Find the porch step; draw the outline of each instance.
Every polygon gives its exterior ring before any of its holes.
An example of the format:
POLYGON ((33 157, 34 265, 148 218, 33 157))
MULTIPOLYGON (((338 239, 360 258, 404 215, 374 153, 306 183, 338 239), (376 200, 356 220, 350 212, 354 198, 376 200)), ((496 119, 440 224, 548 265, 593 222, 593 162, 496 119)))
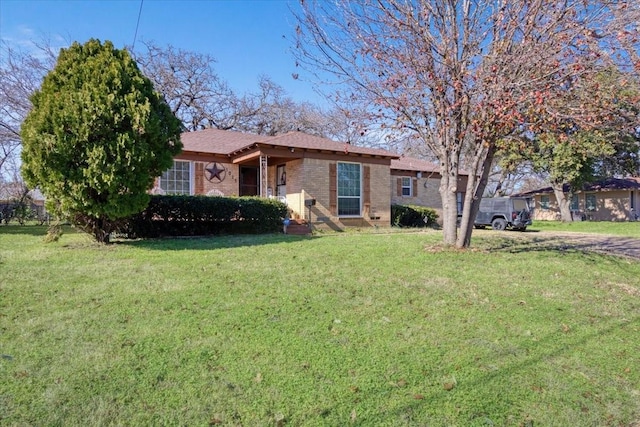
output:
POLYGON ((295 235, 306 235, 312 233, 309 225, 306 221, 296 220, 291 220, 289 225, 287 227, 286 234, 295 235))

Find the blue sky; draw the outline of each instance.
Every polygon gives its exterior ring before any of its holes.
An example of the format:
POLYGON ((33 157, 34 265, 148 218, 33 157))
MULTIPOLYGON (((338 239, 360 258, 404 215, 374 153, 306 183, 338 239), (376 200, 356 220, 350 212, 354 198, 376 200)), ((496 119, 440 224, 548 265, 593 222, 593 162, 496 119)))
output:
POLYGON ((217 60, 215 71, 239 94, 257 90, 257 82, 260 75, 266 75, 283 87, 292 98, 298 101, 306 101, 321 104, 321 99, 304 79, 293 80, 292 73, 305 74, 295 67, 295 61, 291 53, 295 20, 290 8, 298 8, 298 2, 293 0, 89 0, 0 0, 0 38, 10 43, 28 46, 30 41, 47 37, 54 46, 64 47, 71 41, 84 42, 91 38, 111 41, 120 48, 133 44, 141 1, 142 7, 136 41, 136 50, 142 41, 152 41, 161 46, 170 44, 177 48, 209 54, 217 60))

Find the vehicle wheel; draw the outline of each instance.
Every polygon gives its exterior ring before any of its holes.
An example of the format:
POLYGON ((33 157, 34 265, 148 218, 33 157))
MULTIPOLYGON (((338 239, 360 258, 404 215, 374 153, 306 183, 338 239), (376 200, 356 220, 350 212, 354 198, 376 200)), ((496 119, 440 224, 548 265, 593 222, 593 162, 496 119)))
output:
POLYGON ((506 225, 507 225, 505 220, 501 218, 497 218, 492 221, 492 229, 495 230, 501 231, 506 229, 506 225))

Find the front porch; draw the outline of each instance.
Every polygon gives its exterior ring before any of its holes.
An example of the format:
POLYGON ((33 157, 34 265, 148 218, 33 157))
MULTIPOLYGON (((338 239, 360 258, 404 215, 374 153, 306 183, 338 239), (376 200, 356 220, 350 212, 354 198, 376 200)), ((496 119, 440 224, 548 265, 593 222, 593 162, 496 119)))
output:
POLYGON ((388 226, 390 222, 390 161, 398 156, 383 150, 352 146, 297 132, 273 137, 254 136, 253 142, 247 134, 210 129, 203 131, 183 134, 185 150, 176 157, 173 169, 164 174, 160 184, 165 194, 189 194, 219 196, 252 196, 268 198, 277 198, 287 204, 292 219, 305 221, 313 228, 343 229, 350 226, 388 226))

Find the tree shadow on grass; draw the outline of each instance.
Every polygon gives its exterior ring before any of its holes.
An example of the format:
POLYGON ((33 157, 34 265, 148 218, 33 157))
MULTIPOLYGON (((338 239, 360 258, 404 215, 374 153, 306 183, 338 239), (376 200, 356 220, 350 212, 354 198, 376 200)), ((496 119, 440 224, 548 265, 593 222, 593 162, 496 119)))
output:
POLYGON ((250 234, 243 234, 241 235, 223 235, 209 236, 177 237, 136 240, 115 240, 113 244, 153 250, 166 251, 197 250, 206 250, 243 247, 252 246, 260 246, 272 244, 293 243, 309 240, 315 238, 311 236, 276 234, 262 234, 258 235, 250 234))
MULTIPOLYGON (((291 243, 309 240, 318 237, 306 235, 289 235, 273 233, 271 234, 248 234, 226 235, 158 238, 130 240, 117 238, 112 240, 111 244, 106 246, 125 246, 163 251, 200 250, 208 250, 220 248, 230 248, 248 246, 258 246, 272 244, 291 243)), ((0 235, 44 237, 47 233, 49 227, 45 225, 23 225, 12 224, 8 225, 0 225, 0 235)), ((86 234, 71 226, 65 225, 63 229, 63 240, 65 234, 86 234)), ((68 247, 76 247, 76 243, 62 245, 68 247)), ((89 234, 85 235, 94 242, 89 234)))
POLYGON ((603 235, 559 234, 550 236, 549 235, 523 236, 516 237, 510 236, 492 237, 483 239, 479 247, 492 252, 524 253, 531 252, 556 252, 562 254, 573 252, 579 252, 587 256, 592 256, 596 254, 623 257, 640 261, 640 239, 636 239, 603 235))
MULTIPOLYGON (((14 235, 37 236, 45 236, 49 227, 46 225, 29 225, 9 224, 7 225, 0 225, 0 235, 14 235)), ((64 232, 75 233, 75 230, 69 231, 66 226, 64 232)))

